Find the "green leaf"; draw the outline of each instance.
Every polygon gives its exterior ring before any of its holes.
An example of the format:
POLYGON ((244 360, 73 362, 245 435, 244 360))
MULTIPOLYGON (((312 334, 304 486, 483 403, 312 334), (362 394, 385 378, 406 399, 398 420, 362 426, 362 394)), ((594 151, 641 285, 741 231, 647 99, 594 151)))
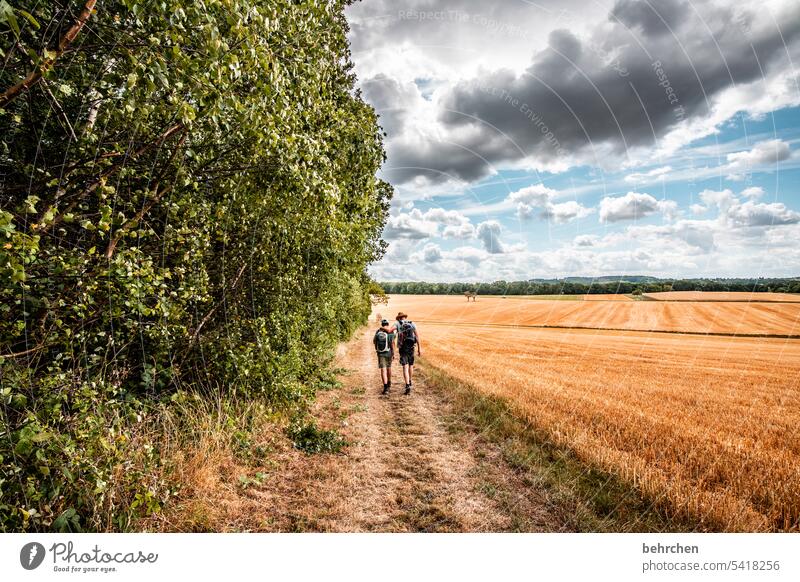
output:
POLYGON ((0 23, 7 23, 14 33, 15 37, 19 38, 20 34, 20 30, 18 22, 14 13, 14 9, 4 0, 0 0, 0 23))
POLYGON ((36 205, 40 199, 38 196, 33 195, 29 195, 24 202, 26 206, 25 211, 28 213, 36 213, 36 205))
POLYGON ((72 533, 81 532, 80 520, 79 516, 74 508, 69 508, 62 513, 54 520, 52 528, 59 533, 72 533))
POLYGON ((40 25, 38 21, 28 12, 19 8, 15 10, 21 15, 36 29, 40 29, 40 25))

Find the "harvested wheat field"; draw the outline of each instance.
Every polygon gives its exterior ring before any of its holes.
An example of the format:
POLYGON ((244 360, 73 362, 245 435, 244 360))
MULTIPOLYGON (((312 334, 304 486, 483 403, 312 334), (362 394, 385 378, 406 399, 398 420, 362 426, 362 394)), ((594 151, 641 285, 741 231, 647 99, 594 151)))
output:
POLYGON ((399 295, 392 298, 386 313, 392 315, 399 309, 406 311, 412 320, 423 323, 479 324, 484 325, 579 328, 676 332, 703 334, 725 334, 771 336, 800 336, 800 303, 693 302, 640 301, 530 301, 509 297, 479 297, 477 301, 467 303, 462 296, 399 295))
POLYGON ((666 301, 710 301, 733 302, 800 302, 800 295, 787 293, 749 292, 714 292, 692 291, 673 291, 669 292, 645 293, 644 297, 651 300, 666 301))
MULTIPOLYGON (((800 523, 800 340, 790 339, 687 335, 622 331, 496 327, 432 323, 450 318, 461 322, 514 323, 531 321, 530 315, 515 314, 508 304, 481 299, 468 307, 448 298, 393 296, 386 311, 405 310, 420 327, 425 363, 480 391, 507 399, 518 413, 557 444, 573 450, 584 462, 615 474, 645 493, 652 502, 671 514, 695 520, 701 528, 716 531, 753 531, 798 530, 800 523)), ((795 305, 771 305, 773 320, 746 304, 733 304, 726 313, 740 321, 737 327, 758 333, 757 321, 771 325, 767 329, 797 330, 795 305), (779 326, 781 312, 788 312, 783 324, 779 326)), ((721 321, 714 309, 721 306, 645 302, 619 303, 612 306, 690 307, 708 319, 683 318, 682 325, 694 324, 693 331, 702 331, 707 324, 721 321)), ((578 318, 581 309, 609 306, 579 302, 567 313, 558 313, 561 320, 578 318)), ((652 325, 657 327, 662 311, 656 311, 652 325)), ((557 313, 559 305, 547 308, 557 313)))

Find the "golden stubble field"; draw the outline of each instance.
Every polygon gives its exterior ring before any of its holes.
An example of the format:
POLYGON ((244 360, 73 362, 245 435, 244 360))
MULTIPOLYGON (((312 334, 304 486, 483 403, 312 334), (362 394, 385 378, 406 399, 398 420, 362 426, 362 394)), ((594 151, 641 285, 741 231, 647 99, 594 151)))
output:
POLYGON ((571 449, 585 462, 613 473, 642 490, 657 504, 701 523, 703 528, 718 531, 764 531, 800 529, 800 339, 696 335, 713 329, 717 333, 798 333, 798 307, 790 304, 706 303, 539 301, 479 297, 474 304, 459 296, 396 296, 378 310, 388 317, 403 309, 419 325, 424 361, 483 392, 505 398, 529 423, 557 444, 571 449), (694 334, 574 329, 516 328, 512 325, 536 325, 546 321, 578 321, 584 326, 646 325, 646 329, 680 329, 694 334), (615 312, 631 305, 644 308, 638 312, 615 312), (659 311, 665 306, 680 307, 685 312, 659 311))
POLYGON ((576 300, 572 301, 490 296, 479 297, 477 301, 468 303, 463 296, 405 296, 397 295, 386 310, 386 315, 395 315, 394 306, 401 306, 418 322, 472 324, 507 326, 569 327, 603 329, 749 335, 800 335, 800 303, 705 301, 576 300))

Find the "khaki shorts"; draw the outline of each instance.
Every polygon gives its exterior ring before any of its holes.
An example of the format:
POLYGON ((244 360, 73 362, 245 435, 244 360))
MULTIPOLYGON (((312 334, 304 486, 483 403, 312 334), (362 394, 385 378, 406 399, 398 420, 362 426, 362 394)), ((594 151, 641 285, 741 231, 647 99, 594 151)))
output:
POLYGON ((387 368, 391 368, 392 360, 392 353, 378 353, 378 368, 380 369, 387 368))

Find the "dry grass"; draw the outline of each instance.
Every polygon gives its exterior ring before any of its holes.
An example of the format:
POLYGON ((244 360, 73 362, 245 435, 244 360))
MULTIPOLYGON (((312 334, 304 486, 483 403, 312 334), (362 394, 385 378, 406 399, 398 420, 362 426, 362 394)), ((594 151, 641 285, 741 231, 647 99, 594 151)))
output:
POLYGON ((269 414, 262 404, 208 394, 204 397, 162 410, 156 429, 137 437, 143 444, 158 450, 160 457, 160 471, 152 475, 153 480, 175 484, 177 488, 172 499, 162 501, 163 510, 138 521, 133 528, 137 531, 198 532, 203 531, 251 531, 270 516, 245 493, 248 484, 257 481, 256 475, 276 470, 275 458, 282 454, 291 454, 292 446, 283 431, 287 420, 269 414))
POLYGON ((436 322, 545 327, 574 327, 583 328, 749 335, 800 335, 800 303, 691 302, 643 301, 530 301, 515 298, 479 297, 477 302, 467 303, 461 296, 434 296, 396 295, 391 298, 390 305, 383 311, 395 313, 398 308, 408 313, 411 319, 419 323, 436 322))
MULTIPOLYGON (((450 315, 462 321, 478 319, 480 310, 495 322, 510 320, 502 305, 479 299, 471 315, 461 306, 428 296, 429 311, 420 299, 396 296, 389 309, 401 308, 419 323, 426 361, 486 394, 504 398, 537 429, 545 431, 553 441, 574 451, 582 461, 607 471, 632 484, 675 516, 688 518, 711 530, 734 531, 797 530, 800 526, 800 386, 800 344, 797 340, 754 338, 713 337, 609 331, 464 327, 421 323, 450 315)), ((718 306, 708 304, 700 306, 636 302, 568 306, 573 309, 649 305, 712 309, 718 306)), ((732 304, 733 313, 747 313, 748 304, 732 304)), ((771 306, 776 314, 796 307, 784 304, 771 306)), ((759 331, 751 316, 748 329, 759 331)), ((518 323, 523 314, 510 319, 518 323)))
POLYGON ((714 292, 692 291, 675 291, 667 292, 647 293, 643 296, 649 299, 663 301, 721 301, 725 302, 729 301, 740 302, 800 302, 800 295, 796 294, 783 293, 749 292, 714 292))

